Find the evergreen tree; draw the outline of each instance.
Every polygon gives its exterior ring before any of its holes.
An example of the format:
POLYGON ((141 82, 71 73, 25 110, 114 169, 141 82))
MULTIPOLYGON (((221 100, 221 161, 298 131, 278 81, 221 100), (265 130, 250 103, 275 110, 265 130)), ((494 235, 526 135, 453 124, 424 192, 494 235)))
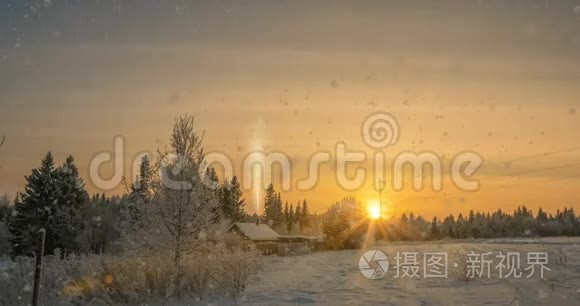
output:
POLYGON ((148 202, 150 199, 151 173, 149 156, 144 155, 141 160, 139 169, 139 173, 134 184, 133 184, 131 188, 131 192, 129 197, 130 201, 135 203, 144 202, 148 202))
POLYGON ((295 212, 293 216, 293 221, 294 223, 299 222, 302 217, 301 210, 301 206, 299 202, 298 202, 296 206, 295 212))
POLYGON ((22 255, 31 255, 37 248, 39 241, 38 231, 43 227, 46 231, 45 254, 53 254, 56 248, 61 248, 64 254, 77 250, 75 239, 77 228, 75 220, 75 210, 82 202, 85 194, 84 185, 78 176, 78 172, 71 156, 68 158, 64 165, 58 169, 54 169, 54 159, 49 151, 42 162, 40 168, 32 169, 32 174, 26 177, 26 185, 20 200, 15 203, 14 211, 9 219, 9 229, 12 236, 11 241, 13 248, 13 256, 22 255))
POLYGON ((59 192, 57 200, 57 210, 62 211, 56 219, 59 223, 58 229, 61 242, 60 244, 64 254, 71 252, 75 252, 79 250, 79 246, 76 239, 81 223, 79 211, 82 205, 88 201, 88 195, 85 189, 85 185, 79 174, 77 166, 75 165, 73 156, 68 156, 63 165, 56 170, 56 175, 59 192))
POLYGON ((275 223, 278 218, 277 211, 277 197, 274 189, 273 184, 269 184, 269 185, 266 191, 264 201, 264 213, 266 220, 271 220, 275 223))
POLYGON ((229 182, 226 180, 223 185, 221 194, 220 195, 220 204, 222 211, 223 216, 228 219, 232 222, 239 222, 244 220, 246 216, 245 207, 245 201, 243 197, 243 193, 241 189, 241 186, 236 176, 234 176, 229 182))
POLYGON ((8 216, 9 216, 11 210, 10 203, 11 205, 11 201, 8 195, 9 194, 5 194, 1 197, 0 198, 0 222, 3 221, 5 221, 8 216))
POLYGON ((75 210, 79 208, 88 198, 83 180, 80 178, 78 170, 74 162, 74 158, 70 155, 63 165, 57 169, 56 173, 57 177, 56 177, 59 187, 59 196, 57 200, 59 205, 70 208, 70 214, 72 218, 75 210))
MULTIPOLYGON (((149 157, 146 155, 142 157, 139 169, 139 173, 134 183, 131 187, 131 191, 128 197, 129 201, 127 209, 129 214, 130 222, 133 223, 140 218, 139 213, 138 215, 139 210, 137 206, 144 203, 148 203, 151 198, 151 193, 150 189, 151 185, 151 175, 150 162, 149 157)), ((103 192, 101 202, 107 201, 107 200, 103 192)))
POLYGON ((275 213, 274 226, 278 226, 278 225, 282 224, 283 220, 282 211, 282 201, 280 193, 278 192, 276 196, 275 205, 275 213))
MULTIPOLYGON (((290 204, 290 207, 287 213, 286 221, 287 229, 288 233, 291 233, 293 228, 295 214, 294 213, 294 209, 293 204, 290 204)), ((286 201, 286 208, 288 208, 288 204, 286 201)))
POLYGON ((220 184, 219 179, 216 172, 214 168, 210 166, 205 168, 205 173, 202 178, 206 191, 204 196, 206 197, 206 201, 210 201, 210 199, 218 199, 218 206, 213 208, 213 217, 212 222, 217 223, 224 217, 223 212, 223 203, 220 201, 229 195, 225 194, 224 186, 220 184))
POLYGON ((291 215, 289 207, 288 202, 286 201, 283 212, 284 220, 285 220, 286 228, 287 232, 290 232, 291 228, 291 215))
POLYGON ((206 182, 207 185, 212 189, 217 190, 219 187, 219 179, 215 170, 213 167, 208 167, 207 166, 206 171, 204 178, 206 182))
POLYGON ((430 235, 431 239, 439 239, 440 237, 440 236, 437 217, 434 217, 431 222, 430 235))
POLYGON ((404 224, 408 222, 409 220, 409 219, 406 214, 407 213, 403 213, 400 218, 400 223, 404 224))
POLYGON ((310 213, 306 200, 303 200, 301 211, 301 216, 299 220, 299 222, 301 230, 303 230, 310 227, 310 221, 309 217, 310 213))
POLYGON ((121 212, 122 208, 129 202, 127 198, 123 198, 119 204, 115 204, 107 197, 96 194, 89 201, 82 206, 80 211, 82 223, 80 231, 77 238, 80 244, 81 251, 93 253, 97 254, 106 252, 112 248, 113 244, 120 236, 119 228, 121 212))

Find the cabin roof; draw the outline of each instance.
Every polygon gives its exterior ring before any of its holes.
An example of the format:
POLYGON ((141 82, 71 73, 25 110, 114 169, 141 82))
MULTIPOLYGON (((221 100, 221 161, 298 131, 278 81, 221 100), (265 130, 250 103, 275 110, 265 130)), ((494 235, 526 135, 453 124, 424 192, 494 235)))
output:
POLYGON ((235 228, 242 234, 251 240, 255 241, 266 240, 277 240, 279 236, 271 227, 266 224, 258 224, 251 222, 235 222, 230 229, 235 228))

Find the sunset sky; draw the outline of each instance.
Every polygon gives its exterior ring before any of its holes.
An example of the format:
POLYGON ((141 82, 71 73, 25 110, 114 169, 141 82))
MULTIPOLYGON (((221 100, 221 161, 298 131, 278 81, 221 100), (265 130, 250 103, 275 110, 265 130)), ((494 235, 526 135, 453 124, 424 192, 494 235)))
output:
MULTIPOLYGON (((112 151, 114 136, 123 136, 126 142, 126 176, 133 177, 129 170, 134 156, 167 145, 174 116, 194 113, 198 129, 205 132, 206 152, 221 151, 232 157, 239 173, 242 159, 253 150, 281 151, 292 158, 295 179, 305 176, 309 157, 319 151, 333 151, 337 142, 346 142, 348 149, 374 153, 360 138, 361 124, 368 115, 381 110, 396 116, 400 126, 399 143, 384 150, 389 160, 402 151, 432 151, 446 160, 465 150, 475 151, 484 158, 484 167, 474 176, 482 183, 479 192, 463 193, 445 178, 443 192, 403 190, 397 193, 387 188, 388 212, 393 215, 412 210, 427 217, 476 210, 511 210, 523 204, 536 210, 540 205, 549 211, 565 206, 580 207, 580 33, 580 1, 201 1, 68 1, 62 0, 28 1, 14 0, 0 2, 0 135, 6 135, 6 142, 0 150, 0 192, 13 195, 24 187, 25 177, 50 149, 59 163, 73 153, 89 192, 119 193, 123 190, 99 190, 88 178, 89 161, 98 153, 112 151)), ((369 180, 361 190, 347 191, 337 186, 333 167, 327 163, 317 186, 309 191, 292 190, 281 194, 291 203, 306 198, 314 211, 321 212, 330 204, 348 195, 366 202, 378 197, 369 180)), ((251 212, 260 204, 251 190, 246 195, 251 212)), ((360 166, 372 169, 370 160, 360 166)), ((101 171, 111 173, 112 165, 101 171)))

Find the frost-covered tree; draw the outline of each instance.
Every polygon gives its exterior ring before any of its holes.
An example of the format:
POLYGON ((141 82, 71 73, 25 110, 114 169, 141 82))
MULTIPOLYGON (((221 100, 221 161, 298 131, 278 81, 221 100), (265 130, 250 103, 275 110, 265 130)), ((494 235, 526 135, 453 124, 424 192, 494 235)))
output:
POLYGON ((32 170, 32 174, 26 177, 26 185, 19 201, 15 202, 14 209, 8 221, 10 232, 12 236, 11 241, 13 248, 13 255, 30 255, 37 247, 39 240, 38 231, 42 228, 46 229, 45 253, 53 254, 55 249, 60 248, 63 254, 78 250, 78 246, 75 241, 75 236, 78 229, 76 215, 76 210, 85 198, 84 185, 78 175, 78 171, 71 156, 67 159, 63 166, 55 169, 52 155, 49 151, 43 160, 40 167, 32 170))
MULTIPOLYGON (((140 217, 135 224, 125 224, 123 235, 129 249, 136 251, 144 251, 148 254, 171 252, 175 267, 179 270, 181 266, 181 260, 184 255, 194 250, 210 232, 212 222, 216 217, 216 209, 219 204, 213 189, 207 187, 202 180, 204 154, 202 144, 203 137, 194 130, 194 118, 190 116, 176 118, 169 147, 163 151, 159 150, 158 164, 159 174, 151 178, 151 201, 136 206, 140 217)), ((179 282, 180 274, 179 272, 175 282, 179 282)))
POLYGON ((345 210, 341 203, 336 203, 328 208, 328 209, 324 215, 322 225, 322 231, 325 236, 325 240, 327 245, 330 249, 338 249, 345 248, 347 244, 348 233, 350 229, 350 223, 348 219, 348 215, 345 210))

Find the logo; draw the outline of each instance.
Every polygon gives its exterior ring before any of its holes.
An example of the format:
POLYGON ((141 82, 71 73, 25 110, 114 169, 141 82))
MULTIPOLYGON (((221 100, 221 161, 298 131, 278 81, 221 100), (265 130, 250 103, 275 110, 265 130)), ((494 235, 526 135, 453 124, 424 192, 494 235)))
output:
POLYGON ((395 117, 388 113, 376 112, 366 118, 361 127, 361 134, 365 143, 372 148, 377 149, 382 149, 388 146, 394 145, 398 142, 399 134, 399 125, 395 117))
POLYGON ((368 279, 379 279, 383 277, 387 272, 389 268, 389 263, 387 257, 383 252, 375 250, 369 250, 363 254, 360 258, 359 263, 359 269, 362 274, 368 279))

